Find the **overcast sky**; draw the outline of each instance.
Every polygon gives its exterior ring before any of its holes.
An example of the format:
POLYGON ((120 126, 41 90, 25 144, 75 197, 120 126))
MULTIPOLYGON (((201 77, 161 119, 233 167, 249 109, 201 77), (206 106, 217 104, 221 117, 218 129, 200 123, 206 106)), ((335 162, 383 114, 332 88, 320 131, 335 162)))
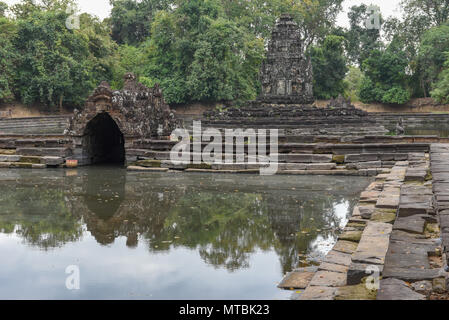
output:
MULTIPOLYGON (((343 26, 348 26, 347 11, 351 6, 361 4, 361 3, 378 5, 381 9, 382 14, 384 17, 388 17, 391 15, 400 16, 398 6, 400 0, 366 0, 362 1, 358 0, 344 0, 344 8, 345 12, 341 14, 338 20, 338 25, 343 26)), ((82 12, 87 12, 99 16, 102 20, 109 15, 110 9, 109 0, 77 0, 82 12)), ((1 0, 10 5, 15 3, 20 2, 19 0, 1 0)))

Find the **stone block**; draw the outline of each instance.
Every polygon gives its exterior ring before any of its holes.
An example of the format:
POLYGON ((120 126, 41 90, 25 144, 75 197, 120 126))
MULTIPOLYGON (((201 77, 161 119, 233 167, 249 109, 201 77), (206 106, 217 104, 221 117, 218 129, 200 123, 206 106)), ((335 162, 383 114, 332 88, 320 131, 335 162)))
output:
POLYGON ((337 289, 332 287, 320 286, 310 286, 308 287, 307 287, 304 293, 300 296, 299 300, 306 300, 304 301, 313 300, 334 300, 335 294, 337 289))
POLYGON ((357 163, 356 168, 360 170, 361 169, 382 168, 382 162, 380 161, 373 161, 371 162, 361 162, 357 163))
POLYGON ((310 282, 310 286, 329 287, 338 287, 345 286, 346 284, 346 274, 337 272, 323 271, 318 271, 314 276, 310 282))
POLYGON ((0 162, 19 162, 21 158, 21 156, 19 155, 0 155, 0 162))
POLYGON ((335 250, 331 250, 327 255, 323 262, 325 262, 338 265, 349 266, 351 262, 351 254, 340 252, 335 250))
POLYGON ((345 162, 349 163, 366 162, 376 162, 380 159, 378 154, 347 154, 345 158, 345 162))
POLYGON ((377 300, 385 301, 386 300, 426 300, 426 296, 425 296, 414 291, 403 281, 396 279, 384 279, 380 281, 380 288, 377 294, 377 300))
POLYGON ((387 197, 383 196, 386 194, 383 194, 378 200, 376 204, 376 207, 382 209, 397 209, 399 205, 400 200, 399 196, 391 196, 387 197))
POLYGON ((382 273, 383 267, 382 265, 375 265, 371 264, 359 263, 352 262, 348 269, 347 276, 347 285, 357 285, 361 283, 364 278, 371 276, 375 276, 376 275, 372 273, 376 271, 380 274, 382 273))
POLYGON ((64 164, 64 159, 61 157, 55 157, 43 156, 45 157, 41 157, 41 163, 50 166, 58 166, 64 164))
POLYGON ((336 164, 334 163, 314 163, 310 164, 307 164, 306 169, 307 170, 331 170, 336 169, 336 164))
POLYGON ((430 209, 428 204, 424 203, 404 203, 406 204, 401 204, 399 207, 398 216, 401 217, 408 217, 414 215, 426 215, 430 209))
POLYGON ((307 288, 307 287, 314 276, 316 274, 313 272, 298 272, 294 271, 287 274, 287 275, 278 286, 278 288, 290 290, 288 289, 303 289, 307 288))

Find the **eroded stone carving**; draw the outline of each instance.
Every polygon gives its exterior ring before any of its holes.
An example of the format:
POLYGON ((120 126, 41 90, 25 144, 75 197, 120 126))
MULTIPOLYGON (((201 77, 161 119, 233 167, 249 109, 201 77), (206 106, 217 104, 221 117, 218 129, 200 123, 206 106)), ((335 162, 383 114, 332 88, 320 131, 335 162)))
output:
POLYGON ((91 96, 87 99, 86 104, 83 110, 75 110, 74 114, 65 133, 72 136, 83 136, 88 123, 100 113, 108 113, 115 122, 125 137, 140 138, 165 138, 170 136, 172 132, 179 124, 170 108, 165 102, 163 97, 161 88, 157 84, 152 88, 148 88, 136 81, 136 77, 131 73, 127 73, 124 78, 125 82, 123 90, 113 92, 108 83, 103 82, 96 88, 91 96))
POLYGON ((260 73, 260 80, 262 84, 262 92, 258 100, 267 103, 292 104, 308 104, 313 103, 313 78, 312 67, 310 59, 306 57, 305 49, 301 40, 300 31, 297 25, 288 14, 284 14, 277 22, 270 40, 266 60, 263 62, 260 73))

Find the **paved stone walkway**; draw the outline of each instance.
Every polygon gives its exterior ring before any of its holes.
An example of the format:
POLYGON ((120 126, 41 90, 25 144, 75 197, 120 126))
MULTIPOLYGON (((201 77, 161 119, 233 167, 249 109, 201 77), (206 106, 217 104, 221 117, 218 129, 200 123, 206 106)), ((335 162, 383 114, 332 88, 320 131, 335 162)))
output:
POLYGON ((431 155, 432 170, 430 170, 429 154, 421 153, 410 153, 407 161, 398 161, 390 171, 377 175, 376 179, 361 195, 359 204, 354 210, 353 215, 333 249, 318 268, 295 270, 284 279, 280 286, 298 288, 294 298, 302 300, 418 300, 446 298, 446 284, 447 274, 444 269, 447 264, 447 253, 449 249, 449 145, 433 145, 431 155))

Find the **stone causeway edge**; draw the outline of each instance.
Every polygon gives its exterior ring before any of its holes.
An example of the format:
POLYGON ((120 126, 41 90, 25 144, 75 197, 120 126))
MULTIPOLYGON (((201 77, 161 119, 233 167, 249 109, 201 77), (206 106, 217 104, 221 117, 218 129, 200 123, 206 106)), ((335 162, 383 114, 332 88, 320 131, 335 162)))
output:
POLYGON ((360 196, 360 200, 336 244, 318 267, 300 268, 286 275, 278 287, 293 290, 292 300, 420 300, 445 298, 448 277, 447 270, 449 246, 449 221, 445 220, 449 215, 449 191, 449 174, 449 145, 435 146, 431 148, 430 158, 428 153, 410 153, 407 161, 399 161, 386 173, 377 175, 375 179, 360 196), (435 166, 440 161, 445 161, 447 175, 435 176, 435 166), (442 191, 434 196, 433 190, 442 191))

